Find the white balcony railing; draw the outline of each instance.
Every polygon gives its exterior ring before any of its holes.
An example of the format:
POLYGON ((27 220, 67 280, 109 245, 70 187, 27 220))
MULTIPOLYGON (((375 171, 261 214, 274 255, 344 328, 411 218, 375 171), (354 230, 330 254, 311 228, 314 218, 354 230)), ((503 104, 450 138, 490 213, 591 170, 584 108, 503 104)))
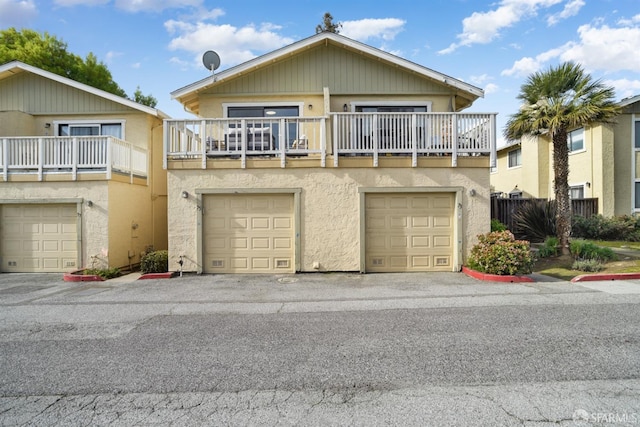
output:
POLYGON ((329 117, 242 118, 234 119, 166 120, 164 126, 165 168, 168 160, 183 159, 196 159, 202 161, 202 169, 206 168, 206 158, 227 157, 240 158, 244 169, 247 156, 256 155, 281 158, 281 167, 286 167, 286 156, 317 156, 324 167, 327 154, 333 154, 334 166, 338 166, 340 156, 373 156, 373 166, 378 166, 378 155, 408 155, 413 157, 412 165, 416 167, 418 156, 451 156, 452 166, 456 166, 458 156, 491 156, 491 165, 495 165, 496 145, 495 114, 427 113, 331 113, 329 117))
POLYGON ((148 161, 147 151, 115 137, 107 136, 78 136, 76 137, 0 137, 0 169, 6 182, 8 175, 14 173, 37 174, 41 181, 44 174, 53 173, 71 173, 74 181, 79 173, 103 172, 109 180, 113 171, 129 175, 132 181, 134 176, 147 177, 148 161))

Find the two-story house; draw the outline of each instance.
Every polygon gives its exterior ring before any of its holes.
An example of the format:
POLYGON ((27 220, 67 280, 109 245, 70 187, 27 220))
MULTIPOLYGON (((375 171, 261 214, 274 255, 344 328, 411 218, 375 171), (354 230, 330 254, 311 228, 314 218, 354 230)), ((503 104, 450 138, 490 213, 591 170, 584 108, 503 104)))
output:
MULTIPOLYGON (((622 113, 613 125, 592 124, 569 131, 567 143, 569 148, 569 176, 570 194, 573 199, 594 198, 598 199, 598 212, 606 217, 634 214, 640 211, 640 131, 640 95, 621 101, 622 113)), ((492 168, 491 179, 492 192, 497 196, 553 199, 553 146, 547 136, 521 138, 517 143, 508 145, 499 149, 496 167, 492 168)))
POLYGON ((20 62, 15 61, 0 65, 0 272, 66 272, 84 267, 126 267, 140 262, 141 254, 150 248, 165 249, 167 244, 166 197, 166 172, 162 166, 162 125, 166 115, 157 110, 20 62))
POLYGON ((171 268, 204 273, 285 273, 319 271, 401 272, 408 271, 459 271, 478 234, 489 231, 489 168, 495 157, 495 114, 460 113, 484 94, 481 89, 399 57, 333 33, 325 31, 173 91, 172 96, 200 118, 164 121, 164 143, 168 193, 168 242, 171 268))

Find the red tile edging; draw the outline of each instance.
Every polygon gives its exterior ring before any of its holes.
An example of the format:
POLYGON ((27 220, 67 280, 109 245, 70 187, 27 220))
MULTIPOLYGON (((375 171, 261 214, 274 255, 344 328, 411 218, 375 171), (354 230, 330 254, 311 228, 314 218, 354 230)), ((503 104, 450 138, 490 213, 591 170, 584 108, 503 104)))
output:
POLYGON ((502 282, 520 283, 531 282, 535 282, 532 278, 527 276, 507 275, 501 275, 489 274, 476 271, 463 266, 462 268, 462 272, 471 277, 475 278, 479 280, 487 281, 502 282))
POLYGON ((139 280, 152 279, 168 279, 174 277, 176 273, 174 272, 165 272, 161 273, 149 273, 143 274, 137 279, 139 280))

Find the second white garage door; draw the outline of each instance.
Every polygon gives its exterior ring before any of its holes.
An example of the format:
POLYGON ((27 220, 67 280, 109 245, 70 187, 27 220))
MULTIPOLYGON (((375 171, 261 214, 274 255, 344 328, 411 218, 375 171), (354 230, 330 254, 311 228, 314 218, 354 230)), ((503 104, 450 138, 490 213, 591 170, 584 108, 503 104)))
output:
POLYGON ((400 194, 373 193, 365 195, 365 238, 366 242, 365 259, 366 272, 452 271, 454 247, 454 211, 455 195, 448 193, 404 193, 400 194))
POLYGON ((294 196, 290 194, 223 194, 223 195, 203 195, 204 212, 203 231, 203 273, 291 273, 295 271, 294 258, 294 196))

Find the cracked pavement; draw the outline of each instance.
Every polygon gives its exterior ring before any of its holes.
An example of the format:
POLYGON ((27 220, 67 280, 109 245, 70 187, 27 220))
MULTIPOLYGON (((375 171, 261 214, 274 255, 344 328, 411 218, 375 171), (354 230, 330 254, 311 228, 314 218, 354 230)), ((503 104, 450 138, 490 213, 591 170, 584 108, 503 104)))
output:
POLYGON ((606 293, 606 283, 584 286, 563 282, 544 282, 527 285, 484 283, 454 273, 444 274, 245 276, 200 276, 135 282, 133 278, 97 283, 68 284, 55 275, 0 275, 0 426, 33 425, 112 426, 182 425, 338 425, 577 426, 640 425, 640 320, 637 315, 640 298, 640 281, 630 281, 606 293))

